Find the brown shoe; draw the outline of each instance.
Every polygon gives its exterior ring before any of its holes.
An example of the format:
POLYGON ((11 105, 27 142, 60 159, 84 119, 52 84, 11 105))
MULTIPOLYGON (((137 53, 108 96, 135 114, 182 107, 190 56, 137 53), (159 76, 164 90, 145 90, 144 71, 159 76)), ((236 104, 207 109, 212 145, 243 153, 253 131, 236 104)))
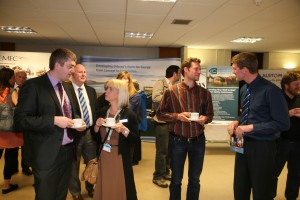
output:
POLYGON ((153 183, 162 188, 167 188, 168 186, 168 185, 165 181, 164 179, 159 179, 157 180, 153 180, 153 183))
POLYGON ((73 196, 73 200, 84 200, 82 196, 81 195, 80 193, 78 196, 73 196))

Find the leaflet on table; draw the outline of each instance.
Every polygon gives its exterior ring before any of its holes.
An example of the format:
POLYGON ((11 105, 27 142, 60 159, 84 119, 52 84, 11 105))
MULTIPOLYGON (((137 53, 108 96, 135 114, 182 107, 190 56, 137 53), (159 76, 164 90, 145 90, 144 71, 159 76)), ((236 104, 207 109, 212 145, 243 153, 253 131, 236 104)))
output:
POLYGON ((230 141, 230 150, 235 151, 235 152, 243 154, 244 152, 244 146, 243 148, 244 142, 244 138, 242 137, 243 138, 238 138, 234 136, 231 136, 230 141))

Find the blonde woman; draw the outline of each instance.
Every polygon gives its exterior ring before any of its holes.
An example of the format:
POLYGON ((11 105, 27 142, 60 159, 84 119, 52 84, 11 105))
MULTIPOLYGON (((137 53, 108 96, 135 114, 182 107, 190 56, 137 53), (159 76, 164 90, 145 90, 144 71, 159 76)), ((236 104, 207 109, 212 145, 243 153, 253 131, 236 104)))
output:
POLYGON ((100 110, 100 114, 93 129, 95 133, 101 132, 97 135, 100 136, 100 141, 104 143, 104 147, 101 153, 99 165, 99 172, 96 185, 95 187, 94 200, 104 200, 108 199, 113 200, 133 200, 137 199, 136 191, 130 153, 130 144, 133 144, 138 141, 138 124, 136 116, 131 109, 128 108, 129 101, 128 88, 127 84, 123 81, 115 79, 107 81, 105 93, 105 98, 111 105, 104 107, 100 110), (106 123, 106 118, 112 118, 112 117, 116 119, 116 124, 110 128, 106 123), (109 133, 107 140, 103 141, 107 132, 109 133))

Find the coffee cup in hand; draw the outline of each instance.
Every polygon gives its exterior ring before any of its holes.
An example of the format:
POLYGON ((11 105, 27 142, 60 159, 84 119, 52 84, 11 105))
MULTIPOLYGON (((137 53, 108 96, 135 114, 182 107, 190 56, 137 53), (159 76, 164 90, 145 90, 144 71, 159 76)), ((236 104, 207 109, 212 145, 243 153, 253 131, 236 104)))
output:
POLYGON ((80 118, 75 118, 77 119, 73 119, 74 125, 72 126, 77 127, 82 127, 83 120, 80 118))
POLYGON ((195 112, 192 112, 190 118, 192 120, 198 120, 199 118, 199 113, 195 112))
POLYGON ((114 126, 115 124, 115 118, 106 118, 106 125, 110 126, 114 126))

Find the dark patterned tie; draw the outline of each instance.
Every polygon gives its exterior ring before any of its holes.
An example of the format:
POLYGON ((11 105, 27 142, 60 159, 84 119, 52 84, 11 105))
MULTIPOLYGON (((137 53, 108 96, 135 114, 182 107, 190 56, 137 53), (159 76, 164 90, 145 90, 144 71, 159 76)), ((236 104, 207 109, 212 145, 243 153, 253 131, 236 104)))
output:
POLYGON ((79 99, 83 114, 84 120, 88 129, 89 125, 90 127, 90 120, 88 110, 84 96, 82 92, 82 88, 78 88, 78 93, 79 99))
MULTIPOLYGON (((71 114, 69 109, 65 96, 64 98, 63 88, 62 90, 62 85, 59 81, 59 83, 57 83, 57 85, 61 101, 63 100, 63 108, 64 116, 70 118, 71 118, 71 114)), ((67 136, 71 139, 73 139, 73 136, 70 130, 68 128, 67 131, 67 136)))
POLYGON ((242 112, 240 120, 240 125, 246 125, 248 121, 249 110, 250 100, 250 89, 248 85, 247 84, 247 89, 245 97, 243 100, 242 105, 242 112))

